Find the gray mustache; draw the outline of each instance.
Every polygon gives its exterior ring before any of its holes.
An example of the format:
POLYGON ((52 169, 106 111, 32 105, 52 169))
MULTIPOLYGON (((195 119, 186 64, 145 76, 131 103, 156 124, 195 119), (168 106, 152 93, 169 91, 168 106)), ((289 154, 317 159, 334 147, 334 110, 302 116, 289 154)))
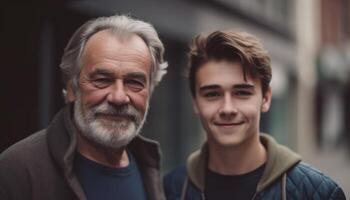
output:
POLYGON ((131 120, 137 122, 140 120, 138 111, 132 106, 131 105, 115 106, 108 105, 104 104, 101 105, 96 107, 93 112, 94 112, 95 116, 98 115, 108 115, 112 116, 129 118, 131 120))

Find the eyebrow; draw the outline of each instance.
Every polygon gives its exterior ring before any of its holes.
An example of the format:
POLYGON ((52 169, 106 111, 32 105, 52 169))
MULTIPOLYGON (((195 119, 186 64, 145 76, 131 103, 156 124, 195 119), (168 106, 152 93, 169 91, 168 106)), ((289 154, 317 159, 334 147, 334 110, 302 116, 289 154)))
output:
POLYGON ((203 86, 199 88, 199 92, 203 92, 207 90, 213 90, 218 89, 221 87, 218 85, 205 85, 207 86, 203 86))
MULTIPOLYGON (((110 70, 97 68, 89 75, 89 78, 93 78, 98 75, 101 75, 109 77, 114 77, 114 73, 111 71, 110 70)), ((146 82, 147 79, 145 74, 141 72, 130 72, 123 77, 128 78, 132 78, 137 79, 141 81, 146 82)))
MULTIPOLYGON (((199 88, 199 92, 203 92, 207 90, 213 90, 222 88, 218 85, 205 85, 207 86, 203 86, 199 88)), ((233 89, 254 89, 254 85, 250 84, 237 84, 233 86, 233 89)))
POLYGON ((145 74, 141 72, 131 72, 127 74, 126 73, 125 78, 130 78, 137 79, 143 82, 147 82, 147 78, 145 74))
POLYGON ((233 88, 236 89, 254 89, 254 85, 250 84, 236 84, 238 85, 234 85, 233 88))
POLYGON ((89 78, 92 78, 98 75, 102 75, 110 77, 113 77, 114 76, 113 72, 109 71, 111 70, 101 69, 98 68, 96 69, 90 74, 89 73, 89 78))

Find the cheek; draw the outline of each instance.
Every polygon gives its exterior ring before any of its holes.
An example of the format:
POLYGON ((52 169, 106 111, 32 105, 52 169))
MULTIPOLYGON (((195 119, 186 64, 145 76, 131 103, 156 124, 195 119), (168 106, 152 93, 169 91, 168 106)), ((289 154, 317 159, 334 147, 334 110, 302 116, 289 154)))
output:
POLYGON ((136 109, 140 111, 144 114, 146 110, 147 105, 149 97, 149 93, 147 92, 142 92, 138 93, 135 93, 129 94, 130 100, 131 98, 131 103, 136 109))
POLYGON ((208 104, 198 103, 198 113, 201 117, 202 118, 206 119, 207 120, 212 118, 218 113, 218 109, 216 105, 214 104, 208 104))
POLYGON ((99 89, 100 90, 94 90, 82 89, 81 93, 82 97, 82 102, 85 107, 92 107, 97 105, 101 103, 105 100, 108 95, 108 91, 99 89))
POLYGON ((249 117, 251 121, 258 121, 260 116, 261 109, 258 103, 252 103, 245 105, 241 107, 242 112, 243 112, 248 119, 249 117))

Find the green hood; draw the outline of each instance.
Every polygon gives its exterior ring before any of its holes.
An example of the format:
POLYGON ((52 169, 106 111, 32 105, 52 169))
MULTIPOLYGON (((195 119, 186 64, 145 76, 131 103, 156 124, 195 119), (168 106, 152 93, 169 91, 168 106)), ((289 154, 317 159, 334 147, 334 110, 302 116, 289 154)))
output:
MULTIPOLYGON (((258 184, 257 188, 257 192, 261 191, 267 187, 277 179, 284 173, 300 161, 301 157, 286 147, 279 144, 270 136, 262 133, 260 136, 260 140, 261 142, 267 150, 267 157, 266 166, 263 174, 258 184)), ((202 191, 204 191, 205 181, 205 171, 207 166, 208 148, 205 143, 201 149, 191 154, 187 160, 187 169, 189 178, 195 186, 199 188, 202 191)))

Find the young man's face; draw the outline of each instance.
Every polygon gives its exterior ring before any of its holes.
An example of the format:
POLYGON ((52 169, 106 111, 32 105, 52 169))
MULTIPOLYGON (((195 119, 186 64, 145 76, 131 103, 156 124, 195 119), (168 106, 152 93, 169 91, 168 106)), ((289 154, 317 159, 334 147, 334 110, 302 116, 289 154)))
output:
POLYGON ((245 82, 241 64, 239 62, 217 61, 209 61, 199 68, 195 76, 195 89, 196 95, 193 99, 194 108, 196 113, 198 114, 207 133, 208 145, 215 145, 223 147, 233 147, 249 143, 258 137, 260 117, 260 113, 268 111, 271 99, 271 89, 269 88, 265 95, 262 95, 261 84, 259 80, 253 78, 247 74, 245 82))

